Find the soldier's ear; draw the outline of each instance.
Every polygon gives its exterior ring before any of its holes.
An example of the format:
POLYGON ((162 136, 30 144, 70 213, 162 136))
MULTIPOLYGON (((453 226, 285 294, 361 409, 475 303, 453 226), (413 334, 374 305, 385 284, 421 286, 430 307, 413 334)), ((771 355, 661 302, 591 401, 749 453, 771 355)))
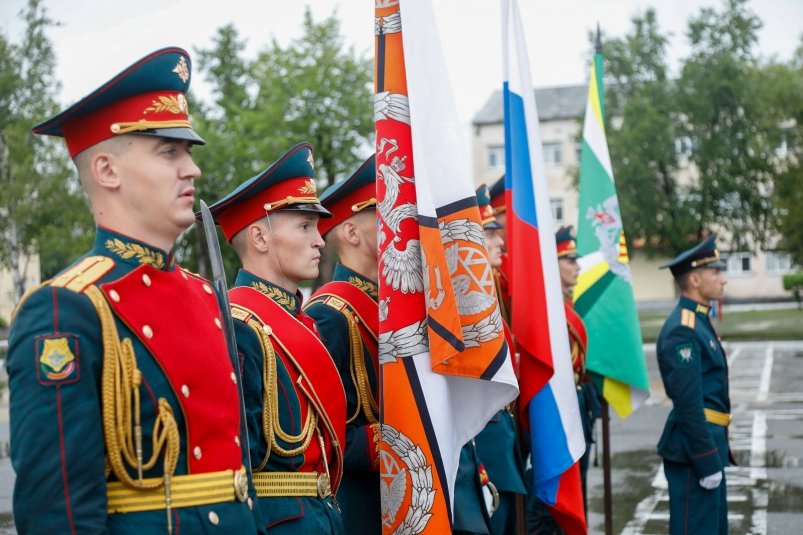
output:
POLYGON ((345 221, 340 225, 341 239, 346 242, 352 245, 358 245, 361 239, 356 225, 353 220, 350 219, 345 221))
POLYGON ((90 164, 91 169, 91 174, 96 184, 104 189, 113 190, 120 188, 120 173, 118 163, 114 154, 109 152, 99 152, 92 157, 90 164))
POLYGON ((263 253, 268 251, 270 247, 270 231, 266 225, 262 224, 262 221, 257 221, 252 223, 247 227, 246 231, 248 235, 248 240, 252 247, 258 252, 263 253))

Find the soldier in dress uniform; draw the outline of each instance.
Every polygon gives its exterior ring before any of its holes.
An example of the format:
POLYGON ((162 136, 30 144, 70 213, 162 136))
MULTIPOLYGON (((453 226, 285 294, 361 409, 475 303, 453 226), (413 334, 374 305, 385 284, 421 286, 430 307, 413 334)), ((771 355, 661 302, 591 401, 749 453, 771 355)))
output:
POLYGON ((261 517, 270 534, 338 534, 343 532, 341 515, 334 496, 342 475, 346 408, 344 390, 336 367, 318 336, 314 321, 303 312, 299 283, 318 277, 320 250, 324 244, 318 230, 318 218, 332 215, 321 206, 316 193, 312 146, 302 142, 283 154, 269 167, 211 206, 210 211, 243 263, 230 294, 238 351, 243 362, 243 386, 245 394, 253 473, 261 517))
POLYGON ((67 110, 33 128, 34 133, 63 137, 90 202, 97 229, 93 249, 60 274, 29 292, 18 305, 10 335, 9 354, 11 457, 15 471, 14 518, 19 534, 82 533, 255 533, 257 529, 249 498, 240 422, 238 382, 224 336, 221 311, 210 283, 174 263, 174 241, 193 223, 194 181, 202 173, 191 158, 191 146, 204 143, 189 124, 187 97, 191 73, 190 55, 180 48, 164 48, 145 56, 67 110))
MULTIPOLYGON (((575 238, 571 226, 564 226, 555 232, 559 272, 561 281, 574 375, 578 401, 586 446, 585 451, 579 462, 583 499, 587 509, 587 492, 586 483, 593 437, 594 424, 601 411, 601 402, 597 390, 586 373, 585 363, 588 340, 584 322, 574 309, 573 298, 573 290, 577 283, 580 270, 575 238)), ((530 533, 549 535, 563 533, 543 503, 533 497, 530 502, 529 521, 530 533)))
MULTIPOLYGON (((498 496, 497 504, 491 517, 491 534, 499 534, 516 533, 517 525, 516 495, 526 496, 527 491, 524 479, 524 467, 518 439, 516 421, 511 407, 507 407, 496 413, 475 439, 478 455, 487 472, 490 484, 498 496)), ((501 265, 504 243, 502 232, 504 228, 498 221, 491 205, 491 197, 489 189, 485 184, 477 189, 476 194, 485 236, 491 267, 497 271, 501 265)), ((512 355, 514 351, 513 341, 507 323, 503 320, 504 332, 512 355)))
MULTIPOLYGON (((498 267, 494 267, 494 274, 497 291, 502 307, 501 311, 506 323, 510 321, 509 315, 511 308, 511 296, 509 295, 508 262, 506 243, 507 239, 506 234, 506 207, 505 184, 505 177, 503 174, 489 189, 490 205, 497 223, 502 227, 496 231, 501 237, 503 242, 501 259, 498 267)), ((518 364, 514 356, 514 367, 518 370, 518 364)), ((513 355, 513 349, 511 346, 511 352, 513 355)))
POLYGON ((731 418, 726 354, 710 319, 709 302, 722 298, 726 279, 723 271, 726 265, 720 258, 713 234, 662 267, 669 268, 682 294, 678 303, 668 317, 660 332, 656 347, 657 358, 665 390, 673 405, 658 445, 658 453, 662 457, 669 491, 670 534, 700 533, 724 535, 728 533, 726 485, 724 469, 733 460, 728 443, 728 428, 731 418))
POLYGON ((333 280, 317 290, 304 307, 304 311, 315 320, 322 339, 337 367, 346 393, 346 433, 343 480, 337 493, 346 533, 350 535, 381 533, 381 515, 379 470, 378 351, 378 327, 379 317, 377 280, 378 276, 376 198, 376 174, 375 155, 371 155, 350 177, 329 187, 321 197, 321 204, 333 214, 332 218, 319 220, 318 227, 328 246, 337 252, 339 259, 334 271, 333 280))

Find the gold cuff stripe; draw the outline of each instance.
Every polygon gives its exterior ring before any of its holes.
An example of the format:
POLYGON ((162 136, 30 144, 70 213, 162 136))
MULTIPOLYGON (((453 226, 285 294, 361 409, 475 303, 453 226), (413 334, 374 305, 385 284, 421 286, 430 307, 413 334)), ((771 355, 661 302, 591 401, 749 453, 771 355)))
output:
MULTIPOLYGON (((170 478, 170 499, 172 508, 188 507, 230 502, 236 501, 236 474, 240 474, 241 479, 245 475, 244 468, 237 472, 230 470, 200 474, 178 475, 170 478)), ((156 488, 144 490, 131 489, 120 482, 116 481, 107 483, 108 514, 164 510, 166 506, 165 490, 163 486, 156 488)), ((163 478, 144 479, 145 484, 163 482, 163 478)))
POLYGON ((732 418, 732 414, 728 413, 725 413, 708 408, 704 408, 705 417, 708 422, 717 425, 721 426, 726 427, 731 423, 732 418))
POLYGON ((253 474, 253 481, 256 491, 258 497, 273 497, 304 496, 319 497, 318 486, 319 474, 314 472, 305 472, 301 473, 293 472, 259 472, 253 474))

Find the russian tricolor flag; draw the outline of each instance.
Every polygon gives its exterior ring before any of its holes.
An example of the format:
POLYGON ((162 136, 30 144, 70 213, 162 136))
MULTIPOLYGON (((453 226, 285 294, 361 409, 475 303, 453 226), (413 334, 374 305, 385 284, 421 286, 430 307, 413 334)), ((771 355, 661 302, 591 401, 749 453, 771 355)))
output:
POLYGON ((578 463, 585 449, 574 380, 558 265, 554 228, 550 207, 537 112, 520 16, 516 0, 502 0, 506 158, 507 246, 511 266, 509 274, 512 299, 511 325, 520 355, 520 414, 524 424, 529 424, 535 493, 551 510, 563 529, 571 535, 587 532, 578 463))

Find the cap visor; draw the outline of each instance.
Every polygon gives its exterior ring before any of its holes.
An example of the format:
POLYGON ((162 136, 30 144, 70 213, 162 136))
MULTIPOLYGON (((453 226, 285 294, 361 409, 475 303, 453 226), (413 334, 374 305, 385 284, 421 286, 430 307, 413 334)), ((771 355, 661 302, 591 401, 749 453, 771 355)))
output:
POLYGON ((194 144, 199 144, 203 145, 207 142, 190 128, 182 127, 176 128, 164 128, 130 132, 130 134, 145 135, 174 139, 186 140, 194 144))
POLYGON ((700 267, 710 268, 715 269, 726 270, 727 266, 727 264, 721 260, 717 260, 700 267))
POLYGON ((503 225, 495 221, 483 225, 483 229, 486 230, 494 230, 503 229, 504 227, 503 225))
POLYGON ((320 217, 327 218, 331 218, 332 216, 331 212, 330 212, 321 205, 316 203, 306 203, 302 204, 297 204, 282 208, 277 211, 301 211, 317 213, 320 217))

